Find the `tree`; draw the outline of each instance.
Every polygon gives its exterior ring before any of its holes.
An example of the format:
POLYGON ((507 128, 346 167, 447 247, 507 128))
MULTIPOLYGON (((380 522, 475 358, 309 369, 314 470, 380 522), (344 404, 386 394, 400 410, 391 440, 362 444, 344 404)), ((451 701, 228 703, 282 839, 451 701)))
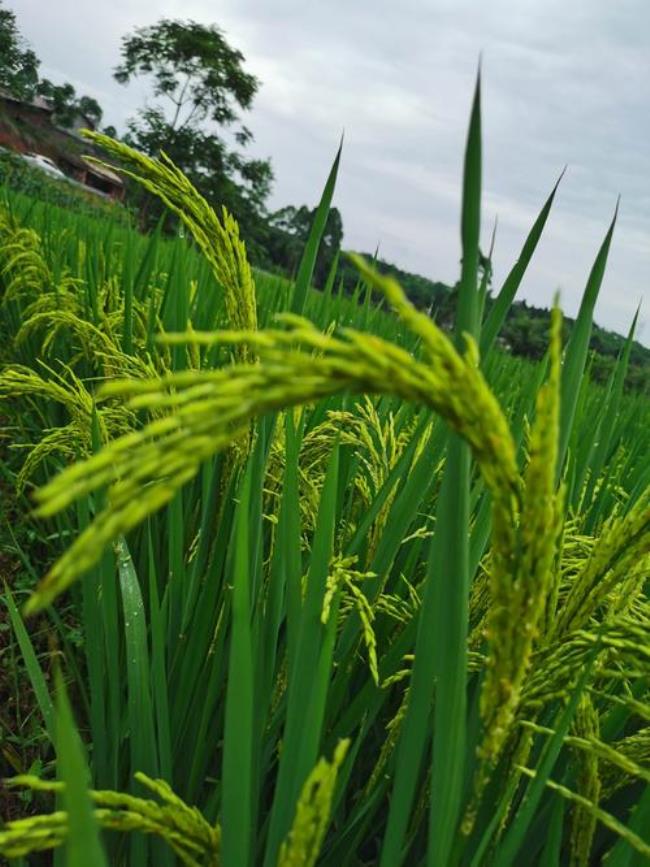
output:
POLYGON ((33 96, 38 80, 38 74, 39 60, 20 34, 17 28, 15 14, 2 6, 2 0, 0 0, 0 86, 19 98, 29 99, 33 96))
POLYGON ((38 84, 36 92, 48 100, 52 106, 55 121, 60 125, 66 128, 72 128, 81 121, 95 128, 99 125, 103 114, 101 107, 95 99, 85 95, 78 97, 74 86, 68 82, 57 86, 47 79, 42 79, 38 84))
MULTIPOLYGON (((270 215, 268 222, 269 229, 266 244, 271 264, 290 274, 296 272, 317 211, 304 205, 299 207, 287 206, 270 215)), ((323 233, 313 277, 314 284, 323 287, 335 255, 341 246, 343 235, 343 225, 341 215, 336 207, 330 209, 323 233)))
MULTIPOLYGON (((245 158, 240 151, 231 149, 216 130, 220 127, 232 127, 239 118, 238 112, 250 109, 260 82, 243 68, 244 56, 230 46, 218 27, 163 19, 153 25, 139 29, 122 40, 121 61, 114 74, 117 81, 127 85, 134 77, 145 76, 151 80, 155 103, 147 106, 128 122, 127 142, 150 155, 157 156, 162 149, 177 164, 204 195, 216 205, 224 205, 241 221, 243 234, 249 242, 260 241, 263 231, 263 209, 273 178, 270 163, 264 160, 245 158)), ((234 140, 241 148, 252 142, 252 133, 241 124, 233 133, 234 140)), ((149 218, 158 216, 157 205, 148 199, 143 209, 149 218)))
POLYGON ((84 118, 92 127, 97 127, 102 117, 102 109, 94 98, 85 95, 78 97, 72 84, 56 85, 47 79, 39 79, 38 71, 40 63, 35 53, 27 44, 19 32, 16 23, 15 13, 3 7, 0 0, 0 86, 19 98, 28 100, 37 95, 48 99, 54 110, 54 119, 62 126, 69 128, 75 125, 79 118, 84 118))
POLYGON ((78 100, 77 104, 78 112, 82 117, 91 122, 91 125, 96 129, 99 125, 103 115, 103 111, 100 105, 94 98, 87 95, 82 95, 78 100))

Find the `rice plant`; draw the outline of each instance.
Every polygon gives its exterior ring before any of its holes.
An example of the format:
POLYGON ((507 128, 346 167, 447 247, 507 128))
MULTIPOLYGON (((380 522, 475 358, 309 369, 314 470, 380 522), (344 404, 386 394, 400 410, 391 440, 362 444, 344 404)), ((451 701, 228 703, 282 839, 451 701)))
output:
MULTIPOLYGON (((351 299, 338 291, 334 271, 323 294, 309 287, 341 155, 335 158, 295 283, 252 272, 236 221, 213 211, 168 159, 152 160, 113 140, 91 134, 113 165, 163 200, 192 238, 142 237, 123 225, 64 212, 9 192, 0 218, 0 272, 5 353, 0 388, 8 448, 2 467, 27 521, 28 495, 47 536, 45 575, 29 591, 6 588, 4 600, 42 725, 40 775, 20 767, 6 785, 29 796, 38 809, 0 826, 0 854, 36 865, 48 850, 64 850, 65 864, 292 866, 341 865, 638 865, 650 859, 650 609, 647 594, 650 560, 650 412, 645 398, 626 395, 623 386, 636 320, 606 389, 589 382, 588 350, 592 321, 617 217, 613 217, 588 277, 576 326, 563 347, 560 301, 554 306, 546 359, 536 367, 501 354, 496 339, 553 209, 555 184, 487 316, 480 273, 481 143, 480 90, 476 87, 465 153, 461 223, 462 264, 455 334, 449 335, 411 305, 398 284, 355 256, 359 285, 351 299), (43 622, 54 651, 42 654, 29 630, 43 622)), ((30 570, 32 551, 19 549, 30 570)))

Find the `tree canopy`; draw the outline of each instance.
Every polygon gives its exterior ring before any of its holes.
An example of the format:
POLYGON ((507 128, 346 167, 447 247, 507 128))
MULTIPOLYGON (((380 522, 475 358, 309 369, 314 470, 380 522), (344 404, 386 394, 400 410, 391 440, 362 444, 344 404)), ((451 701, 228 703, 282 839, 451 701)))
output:
POLYGON ((20 98, 29 98, 33 93, 38 81, 39 60, 34 52, 27 44, 17 28, 15 13, 5 7, 0 0, 0 86, 20 98))
POLYGON ((231 146, 219 132, 220 128, 231 128, 239 118, 239 112, 249 110, 259 85, 257 78, 245 70, 243 54, 229 45, 219 27, 188 21, 162 19, 153 25, 139 29, 122 40, 121 61, 114 73, 117 81, 126 85, 136 76, 149 80, 155 103, 148 103, 128 123, 127 142, 153 157, 163 149, 209 200, 227 207, 241 222, 250 242, 255 243, 256 231, 273 178, 269 160, 247 158, 240 150, 252 141, 252 132, 241 124, 230 135, 239 149, 231 146))
POLYGON ((260 82, 243 68, 244 57, 241 52, 230 47, 221 31, 215 25, 207 26, 191 21, 186 22, 162 19, 154 25, 138 29, 122 41, 122 61, 113 74, 118 82, 126 85, 134 76, 148 76, 153 80, 153 96, 166 98, 173 105, 173 115, 168 124, 173 129, 199 125, 208 118, 220 125, 230 124, 237 119, 236 106, 244 110, 250 108, 260 82))
POLYGON ((31 100, 37 95, 47 99, 53 108, 54 119, 57 124, 66 128, 72 128, 80 119, 84 119, 91 125, 95 127, 99 125, 103 112, 98 102, 92 97, 85 95, 79 96, 71 83, 56 84, 46 78, 39 78, 40 60, 21 34, 18 28, 15 13, 3 7, 3 0, 0 0, 0 86, 14 96, 24 100, 31 100))
POLYGON ((54 117, 57 123, 63 127, 70 128, 81 120, 85 120, 86 124, 96 128, 100 123, 103 113, 102 109, 95 99, 86 95, 78 96, 74 87, 71 83, 67 82, 61 85, 57 85, 47 79, 41 79, 36 88, 36 92, 47 99, 54 109, 54 117))
MULTIPOLYGON (((269 216, 265 241, 265 247, 271 266, 291 275, 296 272, 316 214, 316 208, 310 209, 306 204, 298 207, 287 206, 273 213, 269 216)), ((334 206, 329 212, 323 233, 313 277, 315 285, 323 287, 335 256, 341 246, 343 235, 343 224, 340 211, 334 206)))

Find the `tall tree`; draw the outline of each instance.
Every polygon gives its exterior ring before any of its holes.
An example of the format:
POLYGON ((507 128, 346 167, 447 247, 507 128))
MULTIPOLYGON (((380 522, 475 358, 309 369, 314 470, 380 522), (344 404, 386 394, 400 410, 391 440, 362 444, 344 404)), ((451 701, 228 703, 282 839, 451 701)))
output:
POLYGON ((95 99, 86 95, 79 97, 73 85, 68 82, 58 86, 47 79, 41 79, 38 84, 36 92, 47 99, 53 107, 55 121, 63 127, 70 128, 81 122, 96 128, 100 123, 103 113, 101 107, 95 99))
MULTIPOLYGON (((298 266, 313 223, 315 218, 317 209, 303 205, 299 207, 287 206, 271 214, 268 221, 267 247, 271 264, 288 273, 294 273, 298 266)), ((340 211, 334 206, 329 212, 322 236, 318 257, 314 271, 314 281, 316 285, 323 286, 325 282, 335 255, 340 250, 343 237, 343 225, 340 211)))
POLYGON ((5 8, 0 0, 0 86, 19 98, 28 99, 33 96, 38 80, 38 73, 39 61, 33 50, 29 47, 17 28, 15 13, 5 8))
POLYGON ((255 224, 260 218, 273 178, 270 163, 264 160, 246 158, 240 151, 232 148, 218 132, 223 127, 231 128, 233 141, 242 148, 252 141, 252 134, 244 125, 236 125, 240 112, 250 109, 259 81, 244 69, 244 55, 230 46, 218 27, 166 19, 162 19, 154 25, 137 30, 123 39, 121 50, 122 61, 115 71, 116 80, 126 85, 135 77, 143 76, 150 80, 155 101, 142 109, 128 123, 127 140, 135 147, 155 157, 163 149, 210 201, 227 206, 241 222, 244 233, 251 240, 255 224))

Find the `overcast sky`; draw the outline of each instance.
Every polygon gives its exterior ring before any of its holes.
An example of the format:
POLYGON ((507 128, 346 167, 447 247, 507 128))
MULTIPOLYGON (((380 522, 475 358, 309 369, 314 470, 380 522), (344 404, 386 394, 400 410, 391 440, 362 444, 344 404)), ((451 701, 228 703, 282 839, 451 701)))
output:
MULTIPOLYGON (((507 273, 532 222, 565 162, 569 166, 544 235, 519 296, 546 307, 559 287, 564 311, 574 315, 592 262, 613 212, 617 195, 622 194, 621 213, 596 316, 599 324, 625 332, 641 299, 643 320, 650 322, 650 3, 646 0, 472 0, 323 0, 309 3, 290 0, 5 0, 42 62, 42 74, 56 81, 70 80, 82 92, 95 96, 105 109, 105 121, 123 129, 124 121, 146 98, 145 84, 117 85, 111 76, 123 34, 165 16, 218 24, 246 58, 246 67, 263 82, 253 108, 245 120, 255 136, 254 155, 271 157, 276 178, 270 207, 317 202, 343 129, 345 144, 335 203, 343 214, 346 247, 371 251, 379 242, 383 258, 435 279, 454 282, 458 273, 461 164, 478 53, 483 54, 484 182, 483 235, 486 247, 494 218, 499 217, 494 270, 497 286, 507 273)), ((641 329, 641 341, 650 345, 650 323, 641 329)))

